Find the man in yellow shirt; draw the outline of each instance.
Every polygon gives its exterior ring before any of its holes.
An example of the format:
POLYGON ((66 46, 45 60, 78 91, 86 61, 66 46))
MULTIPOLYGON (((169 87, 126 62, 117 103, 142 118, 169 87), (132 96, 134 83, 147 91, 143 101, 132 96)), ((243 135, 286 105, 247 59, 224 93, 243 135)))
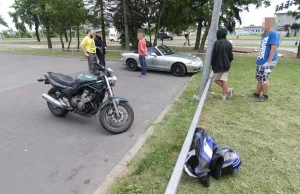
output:
POLYGON ((94 32, 90 29, 88 30, 87 31, 87 35, 82 41, 80 47, 84 53, 88 60, 88 63, 89 71, 92 74, 96 73, 95 72, 95 63, 97 63, 96 50, 95 42, 94 41, 93 36, 94 32))

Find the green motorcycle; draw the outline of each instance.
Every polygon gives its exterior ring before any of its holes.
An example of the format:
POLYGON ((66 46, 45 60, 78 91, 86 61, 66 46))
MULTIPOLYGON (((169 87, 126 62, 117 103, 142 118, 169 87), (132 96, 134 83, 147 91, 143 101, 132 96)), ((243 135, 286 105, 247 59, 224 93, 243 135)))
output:
POLYGON ((101 124, 104 129, 111 133, 118 134, 127 131, 132 125, 134 118, 134 112, 127 99, 115 97, 112 88, 116 83, 117 77, 113 75, 113 71, 109 68, 107 70, 104 68, 96 72, 96 75, 83 73, 74 80, 72 77, 58 73, 46 72, 43 79, 38 79, 39 82, 43 82, 46 84, 51 84, 53 87, 49 90, 48 94, 44 93, 42 96, 47 102, 49 110, 57 117, 63 117, 69 112, 73 112, 82 116, 87 117, 97 116, 99 113, 99 119, 101 124), (103 102, 106 95, 108 96, 107 100, 103 102))

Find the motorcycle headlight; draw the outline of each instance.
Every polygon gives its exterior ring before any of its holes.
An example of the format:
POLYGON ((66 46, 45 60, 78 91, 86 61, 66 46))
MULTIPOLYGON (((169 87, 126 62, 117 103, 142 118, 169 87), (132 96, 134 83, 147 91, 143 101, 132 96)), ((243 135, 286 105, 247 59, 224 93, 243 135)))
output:
POLYGON ((115 76, 111 76, 113 77, 108 77, 108 79, 110 86, 115 86, 117 79, 117 77, 115 76))

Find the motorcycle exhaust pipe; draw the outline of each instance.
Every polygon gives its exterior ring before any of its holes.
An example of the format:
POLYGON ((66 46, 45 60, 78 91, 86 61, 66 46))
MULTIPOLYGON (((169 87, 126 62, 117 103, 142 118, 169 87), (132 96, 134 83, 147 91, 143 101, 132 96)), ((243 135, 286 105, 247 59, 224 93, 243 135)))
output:
POLYGON ((54 105, 60 108, 64 108, 64 107, 60 102, 49 95, 45 93, 41 96, 45 99, 45 100, 54 105))

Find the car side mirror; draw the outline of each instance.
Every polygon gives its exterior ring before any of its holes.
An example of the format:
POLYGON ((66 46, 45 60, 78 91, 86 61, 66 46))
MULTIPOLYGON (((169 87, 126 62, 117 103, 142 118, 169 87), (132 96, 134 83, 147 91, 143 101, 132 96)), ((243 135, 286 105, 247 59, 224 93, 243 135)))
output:
POLYGON ((157 54, 155 53, 151 53, 151 56, 157 57, 157 54))

